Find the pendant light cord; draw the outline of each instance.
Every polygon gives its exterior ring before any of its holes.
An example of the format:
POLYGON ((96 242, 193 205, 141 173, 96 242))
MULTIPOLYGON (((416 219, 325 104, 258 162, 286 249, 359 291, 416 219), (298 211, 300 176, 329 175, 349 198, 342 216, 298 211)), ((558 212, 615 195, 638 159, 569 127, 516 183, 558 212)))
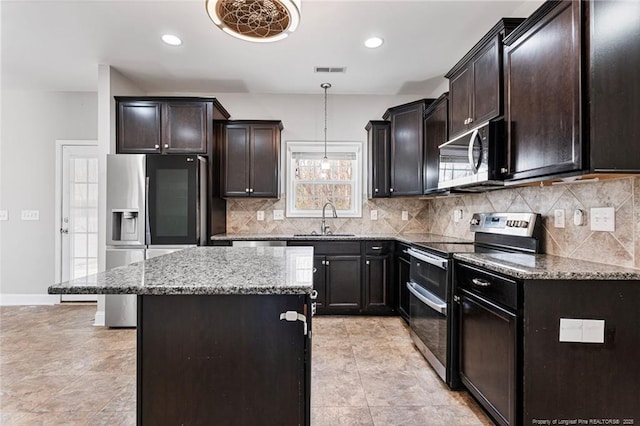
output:
POLYGON ((331 87, 331 83, 322 83, 321 86, 324 90, 324 159, 327 159, 327 104, 327 89, 331 87))

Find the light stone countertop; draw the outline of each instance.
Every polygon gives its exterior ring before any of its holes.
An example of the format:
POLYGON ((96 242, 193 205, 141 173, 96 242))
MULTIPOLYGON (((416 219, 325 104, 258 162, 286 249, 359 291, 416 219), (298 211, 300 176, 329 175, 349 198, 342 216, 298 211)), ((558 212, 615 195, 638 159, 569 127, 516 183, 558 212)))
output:
POLYGON ((613 265, 560 257, 551 255, 541 254, 495 253, 461 253, 453 255, 455 259, 496 272, 513 277, 526 280, 640 280, 640 270, 613 265))
POLYGON ((194 295, 246 294, 308 294, 312 292, 313 272, 313 247, 259 247, 249 248, 227 247, 195 247, 109 270, 98 274, 50 286, 48 290, 50 294, 118 294, 163 295, 189 294, 194 295))

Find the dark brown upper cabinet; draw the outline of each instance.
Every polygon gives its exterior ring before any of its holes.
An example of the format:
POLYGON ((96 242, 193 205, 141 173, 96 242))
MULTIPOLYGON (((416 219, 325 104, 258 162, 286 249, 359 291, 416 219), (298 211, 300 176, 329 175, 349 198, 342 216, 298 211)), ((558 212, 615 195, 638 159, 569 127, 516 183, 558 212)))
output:
POLYGON ((116 97, 116 147, 117 153, 160 153, 165 154, 176 153, 207 154, 213 133, 212 127, 213 119, 226 119, 230 116, 215 98, 170 98, 148 97, 116 97))
POLYGON ((503 18, 444 76, 449 79, 449 138, 451 139, 489 120, 501 115, 503 110, 502 103, 503 69, 502 64, 503 38, 522 22, 522 18, 503 18))
POLYGON ((425 128, 424 171, 424 194, 430 194, 443 191, 438 189, 439 171, 439 146, 448 141, 448 93, 444 93, 425 110, 425 128))
POLYGON ((368 194, 369 198, 374 198, 389 197, 390 193, 390 122, 377 120, 379 121, 370 121, 365 128, 367 132, 368 146, 368 194))
POLYGON ((640 29, 634 19, 640 14, 640 6, 637 2, 559 1, 545 3, 505 40, 506 104, 505 116, 509 157, 508 178, 516 182, 601 173, 637 173, 640 169, 640 124, 637 118, 640 114, 640 75, 637 71, 640 66, 640 29))
POLYGON ((382 118, 390 122, 390 164, 389 168, 390 184, 389 192, 390 196, 409 196, 422 195, 423 189, 424 111, 435 99, 423 99, 413 102, 389 108, 382 118))
POLYGON ((224 136, 222 146, 222 196, 227 197, 245 197, 278 198, 280 194, 280 180, 279 176, 280 164, 280 141, 281 131, 283 127, 281 121, 228 121, 224 126, 224 136))

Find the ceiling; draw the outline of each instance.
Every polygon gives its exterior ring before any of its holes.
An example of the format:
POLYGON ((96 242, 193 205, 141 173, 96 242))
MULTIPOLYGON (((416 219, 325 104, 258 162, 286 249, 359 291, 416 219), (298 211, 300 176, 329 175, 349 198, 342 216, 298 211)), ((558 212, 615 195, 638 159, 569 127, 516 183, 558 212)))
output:
POLYGON ((329 80, 334 94, 420 95, 429 93, 443 83, 442 76, 502 17, 527 16, 543 2, 535 0, 519 1, 429 1, 302 0, 302 18, 298 30, 285 40, 273 43, 251 43, 235 39, 219 30, 205 13, 205 0, 80 0, 70 1, 48 0, 2 0, 0 4, 1 32, 2 88, 66 91, 98 91, 98 63, 111 65, 128 77, 147 93, 231 93, 316 94, 321 92, 320 83, 329 80), (382 47, 372 50, 364 47, 363 41, 371 35, 378 35, 386 41, 382 47), (167 32, 182 37, 183 46, 175 47, 164 44, 159 38, 167 32), (346 67, 345 74, 314 74, 315 66, 346 67))

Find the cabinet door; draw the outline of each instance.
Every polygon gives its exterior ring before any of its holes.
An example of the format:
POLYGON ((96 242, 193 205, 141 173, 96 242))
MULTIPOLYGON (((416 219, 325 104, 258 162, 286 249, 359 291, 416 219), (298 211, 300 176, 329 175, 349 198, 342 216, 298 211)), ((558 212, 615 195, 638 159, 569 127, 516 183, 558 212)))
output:
POLYGON ((233 124, 226 126, 224 147, 223 172, 223 195, 230 197, 249 197, 250 140, 250 126, 244 125, 233 124))
POLYGON ((407 321, 409 320, 409 316, 410 294, 406 284, 409 280, 409 275, 410 261, 406 258, 398 256, 397 261, 397 281, 396 285, 398 290, 398 310, 400 315, 407 321))
POLYGON ((465 132, 468 128, 466 122, 471 116, 471 106, 470 102, 471 96, 471 72, 467 66, 449 80, 449 138, 452 139, 465 132))
POLYGON ((490 303, 464 293, 460 299, 460 372, 462 380, 469 390, 502 426, 520 424, 516 417, 517 394, 516 389, 516 356, 517 340, 516 331, 516 316, 490 303))
POLYGON ((500 80, 501 65, 500 44, 498 37, 496 36, 486 49, 480 53, 473 62, 473 81, 472 118, 470 127, 474 127, 486 121, 496 117, 500 114, 501 89, 500 80))
POLYGON ((448 134, 447 130, 448 102, 446 96, 432 111, 425 120, 425 146, 424 169, 424 193, 428 193, 438 189, 439 173, 439 145, 447 142, 448 134))
POLYGON ((341 255, 339 256, 327 256, 325 261, 326 281, 326 298, 327 308, 352 309, 361 309, 361 256, 355 256, 341 255))
POLYGON ((195 153, 206 154, 210 123, 208 108, 208 102, 169 102, 165 104, 165 114, 163 138, 163 151, 166 153, 195 153))
POLYGON ((389 197, 390 179, 389 171, 390 167, 390 126, 388 122, 383 123, 377 122, 368 127, 368 164, 369 168, 368 183, 368 194, 373 198, 389 197))
MULTIPOLYGON (((137 363, 137 424, 152 425, 255 425, 258 418, 261 425, 309 425, 310 334, 305 335, 303 322, 280 320, 281 313, 291 311, 302 313, 309 309, 307 296, 289 295, 182 295, 160 296, 139 296, 137 363)), ((311 325, 311 318, 307 315, 307 322, 311 325)))
POLYGON ((117 147, 117 153, 159 153, 161 148, 161 140, 162 128, 161 123, 162 111, 162 104, 159 102, 145 101, 133 101, 129 102, 118 102, 117 119, 117 137, 116 143, 117 147))
POLYGON ((509 157, 509 173, 514 179, 535 177, 581 169, 582 162, 581 133, 581 87, 580 78, 581 70, 580 33, 580 2, 558 2, 555 8, 529 30, 507 47, 505 64, 507 76, 506 117, 509 157))
POLYGON ((389 296, 388 292, 389 288, 390 268, 390 255, 385 255, 381 256, 367 256, 365 260, 365 291, 364 295, 365 299, 364 310, 383 310, 386 308, 392 308, 389 305, 389 296))
POLYGON ((275 125, 251 125, 251 161, 249 185, 251 196, 262 197, 279 197, 279 156, 280 134, 279 128, 275 125))
POLYGON ((314 266, 313 287, 317 292, 317 297, 315 301, 318 312, 319 314, 326 307, 326 303, 325 266, 325 256, 319 256, 315 255, 314 258, 314 266))
POLYGON ((391 184, 390 193, 394 196, 421 195, 423 190, 423 169, 424 119, 423 115, 424 109, 423 104, 409 109, 395 113, 391 117, 391 184))

